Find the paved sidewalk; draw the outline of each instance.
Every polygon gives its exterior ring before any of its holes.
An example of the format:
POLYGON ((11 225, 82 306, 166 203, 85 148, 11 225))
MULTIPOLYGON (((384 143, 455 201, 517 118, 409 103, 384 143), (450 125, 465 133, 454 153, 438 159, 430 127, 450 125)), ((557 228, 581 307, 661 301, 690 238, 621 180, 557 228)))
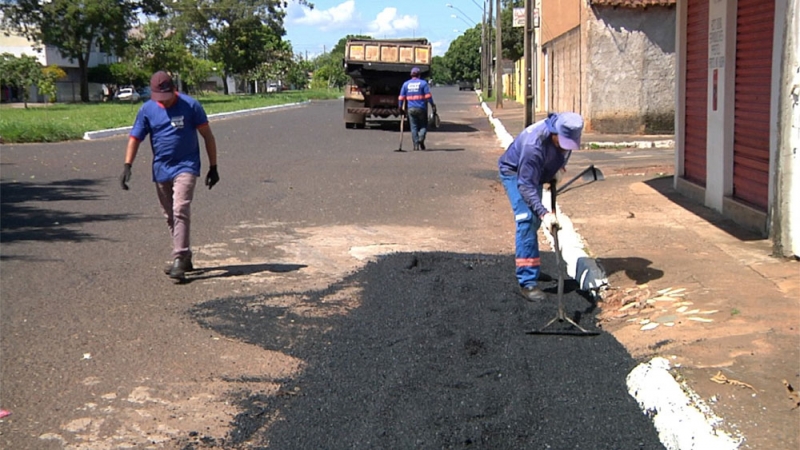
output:
MULTIPOLYGON (((587 253, 605 267, 609 285, 600 304, 603 327, 617 338, 638 360, 662 365, 683 388, 692 411, 702 411, 724 442, 734 442, 733 447, 752 449, 800 449, 800 397, 793 397, 783 381, 800 391, 800 261, 771 257, 771 243, 747 232, 719 214, 680 195, 673 188, 673 176, 633 176, 608 176, 605 181, 585 184, 577 182, 558 196, 559 206, 583 242, 587 253)), ((667 449, 707 449, 692 435, 697 421, 685 410, 665 402, 666 390, 638 385, 635 374, 628 378, 632 395, 651 413, 667 449)), ((501 144, 523 129, 523 109, 518 103, 506 101, 503 109, 492 111, 493 105, 483 105, 493 122, 501 144)), ((664 137, 605 136, 610 142, 663 141, 664 137)), ((583 142, 592 142, 599 137, 585 134, 583 142)))

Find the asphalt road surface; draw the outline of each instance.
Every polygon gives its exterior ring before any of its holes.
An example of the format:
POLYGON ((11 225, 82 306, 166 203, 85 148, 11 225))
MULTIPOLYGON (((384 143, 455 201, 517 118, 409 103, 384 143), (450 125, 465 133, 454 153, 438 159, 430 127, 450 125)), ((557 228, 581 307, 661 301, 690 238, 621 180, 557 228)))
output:
MULTIPOLYGON (((218 140, 220 184, 210 191, 198 186, 193 207, 192 237, 196 270, 185 284, 176 285, 162 273, 171 246, 150 178, 149 146, 144 145, 134 166, 130 192, 118 188, 126 138, 41 145, 2 146, 0 280, 1 408, 12 413, 0 422, 0 447, 9 449, 224 448, 326 448, 663 449, 649 420, 626 391, 625 376, 637 364, 609 334, 589 337, 527 335, 555 315, 555 281, 544 283, 552 300, 531 305, 515 292, 512 216, 494 169, 500 149, 473 93, 438 87, 433 91, 444 124, 427 139, 429 151, 398 153, 397 121, 372 125, 365 130, 345 130, 339 101, 325 101, 251 116, 211 122, 218 140)), ((565 298, 567 313, 593 330, 594 304, 568 279, 565 298)), ((544 271, 556 276, 554 253, 543 252, 544 271)))

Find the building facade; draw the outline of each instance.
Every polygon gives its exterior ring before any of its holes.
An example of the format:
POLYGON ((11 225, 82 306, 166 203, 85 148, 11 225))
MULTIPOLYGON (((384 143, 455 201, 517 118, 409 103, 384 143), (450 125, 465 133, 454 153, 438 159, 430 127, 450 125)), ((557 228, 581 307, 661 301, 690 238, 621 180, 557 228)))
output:
POLYGON ((543 57, 542 66, 544 109, 550 111, 577 111, 585 117, 587 131, 600 133, 669 134, 674 133, 675 49, 675 0, 541 0, 541 41, 543 57))
MULTIPOLYGON (((8 34, 0 33, 0 54, 9 53, 18 57, 24 55, 35 57, 42 66, 56 65, 66 72, 67 78, 57 81, 57 101, 62 102, 80 101, 80 73, 78 62, 61 56, 57 48, 50 46, 40 46, 24 37, 13 33, 8 34)), ((118 57, 101 51, 97 48, 90 53, 88 67, 95 67, 102 64, 110 64, 118 62, 118 57)), ((90 84, 90 100, 100 101, 102 94, 102 87, 98 84, 90 84)), ((37 93, 36 87, 31 87, 30 98, 32 102, 41 102, 45 99, 37 93)), ((4 96, 2 101, 8 101, 4 96)))
POLYGON ((800 22, 798 18, 800 0, 677 0, 676 132, 675 186, 678 190, 739 223, 772 239, 776 253, 785 256, 800 255, 800 118, 798 102, 800 95, 800 22))

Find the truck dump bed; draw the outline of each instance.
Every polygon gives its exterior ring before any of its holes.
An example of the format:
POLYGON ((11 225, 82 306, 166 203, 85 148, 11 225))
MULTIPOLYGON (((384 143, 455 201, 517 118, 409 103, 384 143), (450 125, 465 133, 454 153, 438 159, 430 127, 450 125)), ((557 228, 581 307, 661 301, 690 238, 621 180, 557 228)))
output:
POLYGON ((411 67, 419 67, 422 77, 426 77, 430 70, 431 58, 431 46, 426 39, 409 39, 405 40, 352 40, 347 42, 344 61, 345 71, 356 82, 375 79, 380 80, 395 73, 402 75, 403 81, 407 80, 411 67))

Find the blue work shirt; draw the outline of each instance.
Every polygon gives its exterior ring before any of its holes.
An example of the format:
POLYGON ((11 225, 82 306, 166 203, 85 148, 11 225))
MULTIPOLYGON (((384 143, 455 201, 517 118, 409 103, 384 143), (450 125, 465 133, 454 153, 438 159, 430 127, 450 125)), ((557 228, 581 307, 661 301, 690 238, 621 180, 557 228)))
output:
POLYGON ((208 125, 208 118, 203 108, 198 101, 188 95, 176 93, 176 102, 168 108, 156 101, 150 100, 144 103, 139 109, 132 129, 129 136, 142 142, 149 133, 153 156, 153 181, 161 183, 171 181, 179 174, 188 172, 200 177, 200 170, 201 162, 197 129, 208 125))
POLYGON ((398 107, 403 108, 403 102, 407 101, 409 109, 412 108, 426 109, 428 102, 434 104, 428 83, 422 79, 414 77, 403 84, 398 100, 398 107))
POLYGON ((518 135, 499 159, 498 163, 499 171, 504 175, 516 175, 520 193, 528 206, 538 217, 542 217, 549 211, 542 203, 537 187, 555 178, 558 171, 565 166, 569 157, 569 152, 565 155, 563 151, 553 143, 551 136, 556 133, 555 124, 558 114, 552 114, 547 118, 529 126, 518 135))

